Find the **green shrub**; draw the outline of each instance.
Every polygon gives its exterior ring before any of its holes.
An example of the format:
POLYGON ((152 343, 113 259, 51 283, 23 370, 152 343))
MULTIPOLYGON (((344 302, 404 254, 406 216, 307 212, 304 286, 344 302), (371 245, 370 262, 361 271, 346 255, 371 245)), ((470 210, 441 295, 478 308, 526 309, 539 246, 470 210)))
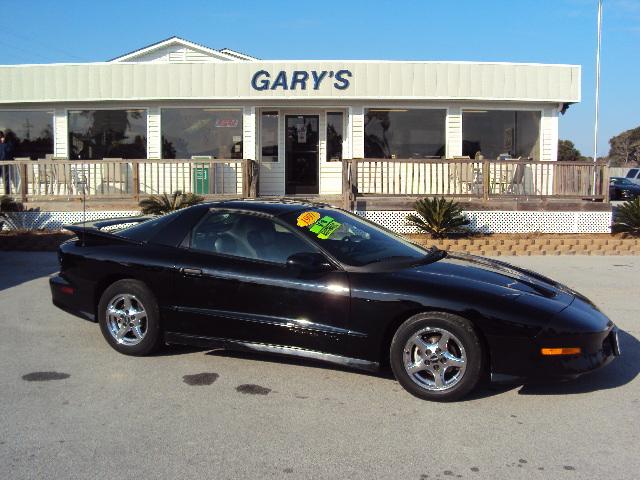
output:
POLYGON ((434 197, 418 200, 414 205, 414 209, 417 214, 410 214, 406 217, 408 225, 416 227, 422 232, 428 233, 435 238, 440 238, 449 234, 466 231, 466 226, 471 222, 463 215, 461 206, 452 200, 447 200, 443 197, 434 197))
POLYGON ((634 200, 626 202, 617 209, 612 227, 612 233, 620 233, 624 232, 636 236, 640 236, 640 197, 636 197, 634 200))
POLYGON ((176 191, 170 196, 166 194, 160 195, 155 195, 140 201, 139 204, 143 214, 151 214, 160 215, 191 206, 202 202, 204 198, 200 196, 190 193, 183 194, 181 191, 176 191))
POLYGON ((40 212, 40 208, 25 208, 25 205, 7 195, 0 197, 0 231, 5 227, 10 230, 24 232, 31 230, 39 230, 46 229, 51 219, 51 215, 47 212, 40 212), (28 212, 32 215, 23 215, 28 212))

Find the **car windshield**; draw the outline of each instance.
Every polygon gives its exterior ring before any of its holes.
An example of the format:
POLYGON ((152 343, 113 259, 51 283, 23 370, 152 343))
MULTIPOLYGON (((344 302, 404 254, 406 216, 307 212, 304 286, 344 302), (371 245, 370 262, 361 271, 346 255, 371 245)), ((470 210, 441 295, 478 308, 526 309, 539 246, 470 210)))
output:
POLYGON ((390 232, 362 218, 342 211, 324 208, 310 208, 306 210, 290 213, 280 217, 305 236, 322 247, 342 263, 352 266, 364 266, 374 263, 400 261, 419 261, 425 259, 431 252, 426 249, 410 243, 390 232))

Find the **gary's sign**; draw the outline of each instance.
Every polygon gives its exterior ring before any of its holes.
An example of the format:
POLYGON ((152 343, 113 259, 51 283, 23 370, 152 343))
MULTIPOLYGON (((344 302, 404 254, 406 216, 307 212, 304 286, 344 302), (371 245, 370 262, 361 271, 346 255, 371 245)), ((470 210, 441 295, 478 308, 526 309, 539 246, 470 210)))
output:
POLYGON ((283 70, 273 74, 266 70, 257 71, 252 77, 251 82, 251 87, 255 90, 259 91, 272 90, 307 90, 307 88, 315 90, 319 90, 323 84, 331 83, 332 87, 338 90, 345 90, 349 88, 352 76, 352 72, 345 69, 336 71, 328 70, 317 71, 315 70, 308 71, 300 70, 296 70, 290 73, 283 70))

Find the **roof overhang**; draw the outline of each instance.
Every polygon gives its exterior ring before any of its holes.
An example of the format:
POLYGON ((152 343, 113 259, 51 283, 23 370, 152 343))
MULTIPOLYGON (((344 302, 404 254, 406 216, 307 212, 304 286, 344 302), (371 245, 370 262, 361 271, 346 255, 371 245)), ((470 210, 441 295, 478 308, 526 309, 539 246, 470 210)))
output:
POLYGON ((580 101, 580 66, 566 65, 454 62, 316 61, 257 61, 251 62, 171 63, 109 63, 0 66, 0 104, 45 102, 119 101, 225 99, 258 100, 262 99, 305 100, 324 99, 367 100, 457 100, 572 103, 580 101))

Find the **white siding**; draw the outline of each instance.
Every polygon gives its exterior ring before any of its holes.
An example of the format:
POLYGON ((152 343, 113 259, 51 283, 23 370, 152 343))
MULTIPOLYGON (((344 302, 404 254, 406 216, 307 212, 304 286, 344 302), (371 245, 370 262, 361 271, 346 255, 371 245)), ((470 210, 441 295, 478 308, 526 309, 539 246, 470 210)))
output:
POLYGON ((168 62, 172 63, 187 62, 219 62, 223 60, 214 56, 195 49, 190 48, 177 44, 179 45, 169 45, 146 53, 142 53, 138 56, 134 56, 126 60, 128 62, 168 62))
POLYGON ((542 139, 541 146, 541 160, 546 161, 557 161, 558 129, 558 108, 546 107, 543 111, 541 119, 541 135, 542 139))
MULTIPOLYGON (((285 114, 280 110, 278 120, 278 161, 274 162, 270 161, 262 162, 260 157, 259 186, 259 194, 266 196, 281 196, 285 194, 285 126, 285 114)), ((259 135, 259 128, 256 133, 259 135)))
MULTIPOLYGON (((338 161, 327 161, 326 136, 327 129, 326 116, 327 111, 321 111, 319 126, 320 130, 319 163, 320 186, 319 191, 320 194, 340 194, 342 191, 342 162, 338 161)), ((344 112, 343 119, 344 121, 344 112)), ((343 130, 344 132, 344 123, 343 130)))
POLYGON ((239 61, 201 62, 152 62, 141 62, 0 66, 0 103, 43 102, 174 100, 250 99, 255 101, 284 99, 366 101, 492 101, 555 103, 580 101, 580 67, 563 65, 486 64, 444 62, 353 62, 348 61, 254 62, 239 61), (317 89, 271 89, 257 90, 252 87, 252 79, 259 70, 269 71, 272 75, 281 70, 287 72, 289 79, 294 70, 336 71, 349 70, 352 74, 348 88, 336 88, 336 80, 324 80, 317 89))
POLYGON ((161 132, 161 128, 160 107, 149 107, 147 110, 147 148, 148 158, 153 159, 157 159, 161 158, 162 151, 161 132))
POLYGON ((69 153, 68 150, 68 118, 66 109, 62 108, 56 108, 54 111, 54 121, 53 125, 54 129, 54 156, 60 158, 68 158, 69 153))
POLYGON ((449 158, 462 155, 462 112, 460 106, 449 107, 446 122, 446 156, 449 158))
POLYGON ((350 107, 351 121, 351 130, 352 152, 353 158, 364 158, 364 107, 350 107))
POLYGON ((256 107, 244 107, 243 112, 243 158, 255 160, 256 158, 256 107))

